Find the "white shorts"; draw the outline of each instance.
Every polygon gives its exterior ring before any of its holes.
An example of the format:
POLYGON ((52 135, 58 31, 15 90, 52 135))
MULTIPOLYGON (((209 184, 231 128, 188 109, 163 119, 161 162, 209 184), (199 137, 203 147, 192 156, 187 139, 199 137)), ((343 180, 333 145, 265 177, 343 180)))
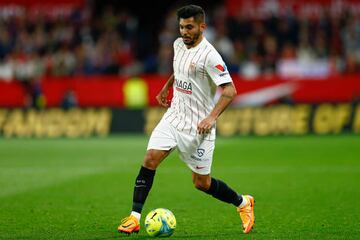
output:
POLYGON ((179 155, 182 161, 186 163, 189 168, 194 172, 199 174, 204 175, 210 174, 214 149, 215 147, 215 140, 205 140, 203 135, 198 135, 195 136, 179 131, 166 120, 162 119, 158 124, 153 131, 149 140, 147 150, 153 149, 160 150, 168 150, 173 149, 176 147, 178 150, 179 155))

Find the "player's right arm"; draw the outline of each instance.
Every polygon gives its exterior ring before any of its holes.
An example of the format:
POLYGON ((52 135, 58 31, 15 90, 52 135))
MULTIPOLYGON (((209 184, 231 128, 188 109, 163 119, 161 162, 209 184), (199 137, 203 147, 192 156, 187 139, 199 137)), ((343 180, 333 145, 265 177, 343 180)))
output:
POLYGON ((159 93, 156 97, 157 100, 160 106, 165 107, 169 107, 169 102, 170 102, 167 98, 169 93, 169 89, 173 86, 174 80, 174 74, 172 74, 169 78, 166 83, 163 87, 159 93))

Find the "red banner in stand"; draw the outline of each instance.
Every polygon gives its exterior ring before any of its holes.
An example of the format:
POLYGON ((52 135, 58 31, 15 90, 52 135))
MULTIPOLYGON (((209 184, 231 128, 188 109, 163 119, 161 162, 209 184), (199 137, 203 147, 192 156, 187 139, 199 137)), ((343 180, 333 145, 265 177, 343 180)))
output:
POLYGON ((35 19, 39 16, 44 16, 53 19, 68 17, 76 10, 85 7, 85 0, 30 0, 0 0, 0 18, 6 19, 9 17, 22 17, 26 16, 28 20, 29 19, 35 19))
POLYGON ((332 16, 339 16, 342 14, 347 12, 355 16, 359 16, 360 11, 360 1, 356 0, 343 0, 339 1, 329 0, 297 1, 288 0, 266 1, 262 0, 226 0, 226 7, 230 16, 235 16, 240 15, 245 18, 260 19, 267 18, 276 15, 294 15, 303 18, 320 18, 326 13, 332 16))
MULTIPOLYGON (((271 79, 267 79, 259 78, 251 81, 243 79, 237 76, 232 76, 238 95, 234 101, 234 104, 240 106, 259 106, 280 101, 288 101, 294 103, 299 103, 350 102, 360 99, 360 75, 350 75, 348 76, 336 76, 325 79, 308 79, 286 80, 275 77, 271 79)), ((27 99, 34 93, 42 92, 46 100, 46 107, 59 107, 66 92, 70 90, 76 95, 80 107, 100 107, 104 106, 118 108, 126 107, 124 99, 125 95, 130 93, 125 93, 124 84, 133 78, 123 76, 85 76, 81 77, 53 78, 42 79, 38 86, 34 85, 32 87, 17 81, 6 82, 0 80, 0 107, 24 107, 27 99)), ((167 80, 169 76, 151 75, 145 75, 135 78, 144 82, 147 87, 144 94, 147 94, 149 106, 156 106, 157 104, 155 97, 161 89, 167 80)))

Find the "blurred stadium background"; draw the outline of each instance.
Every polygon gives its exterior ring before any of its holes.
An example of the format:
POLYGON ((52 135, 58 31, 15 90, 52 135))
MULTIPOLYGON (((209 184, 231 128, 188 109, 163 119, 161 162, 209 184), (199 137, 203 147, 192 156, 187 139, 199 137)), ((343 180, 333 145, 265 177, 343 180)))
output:
MULTIPOLYGON (((239 93, 232 105, 218 120, 218 137, 214 174, 226 180, 237 189, 252 193, 257 197, 259 214, 255 233, 249 238, 264 239, 360 239, 360 217, 359 200, 360 163, 360 0, 324 0, 302 1, 280 0, 156 1, 62 0, 0 0, 0 239, 110 239, 118 237, 115 230, 121 216, 128 214, 132 191, 132 183, 146 147, 147 136, 165 111, 158 107, 154 98, 172 72, 172 42, 179 36, 175 11, 178 7, 190 3, 201 5, 206 10, 208 27, 205 35, 223 56, 239 93), (248 178, 254 179, 251 184, 245 184, 248 178)), ((198 239, 238 239, 238 218, 227 219, 223 206, 210 201, 209 206, 213 211, 208 213, 212 220, 227 221, 227 227, 217 225, 209 219, 193 215, 193 211, 200 211, 205 197, 199 194, 193 200, 186 196, 195 194, 186 168, 173 155, 164 166, 152 195, 165 194, 162 198, 150 198, 145 211, 162 205, 174 211, 180 225, 174 237, 198 239), (184 184, 175 188, 170 184, 184 178, 184 184)), ((144 232, 135 238, 146 238, 144 232)))
MULTIPOLYGON (((0 23, 0 134, 7 137, 18 136, 52 137, 65 136, 74 137, 126 132, 149 132, 160 116, 154 97, 172 71, 172 42, 178 35, 175 8, 190 1, 156 1, 156 8, 151 8, 155 3, 143 2, 141 9, 136 1, 104 1, 66 0, 46 1, 0 0, 0 23), (65 125, 63 119, 69 120, 65 125)), ((320 0, 312 2, 282 1, 248 1, 226 0, 220 1, 207 1, 204 7, 207 13, 208 25, 206 36, 223 56, 239 93, 233 104, 234 108, 219 121, 219 135, 267 135, 290 134, 302 135, 307 133, 328 134, 360 131, 360 109, 357 104, 360 96, 360 37, 359 2, 320 0)))

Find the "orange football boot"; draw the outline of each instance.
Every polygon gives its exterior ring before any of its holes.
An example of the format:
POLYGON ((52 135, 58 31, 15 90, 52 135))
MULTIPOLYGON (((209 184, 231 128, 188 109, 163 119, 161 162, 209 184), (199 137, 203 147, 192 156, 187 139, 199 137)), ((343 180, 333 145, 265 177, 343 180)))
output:
POLYGON ((242 221, 243 231, 245 234, 249 233, 252 229, 255 221, 254 210, 254 199, 252 196, 248 195, 244 195, 243 197, 246 198, 247 202, 248 203, 244 206, 240 208, 241 207, 236 208, 239 213, 240 217, 242 221))
POLYGON ((140 224, 137 218, 131 215, 128 217, 124 218, 121 222, 121 223, 118 228, 118 232, 125 233, 125 234, 138 233, 140 229, 140 224))

